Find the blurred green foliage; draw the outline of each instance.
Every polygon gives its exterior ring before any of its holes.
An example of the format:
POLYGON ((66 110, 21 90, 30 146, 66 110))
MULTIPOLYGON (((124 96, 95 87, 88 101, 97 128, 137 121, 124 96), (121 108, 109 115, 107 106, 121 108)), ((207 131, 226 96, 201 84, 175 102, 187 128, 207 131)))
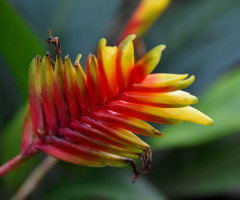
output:
MULTIPOLYGON (((214 119, 216 125, 209 127, 187 123, 176 126, 159 126, 159 130, 167 135, 163 138, 152 138, 147 140, 153 149, 153 174, 141 177, 135 184, 131 184, 131 168, 85 168, 61 162, 54 168, 48 174, 31 195, 29 199, 150 199, 210 199, 212 195, 217 199, 230 198, 228 199, 240 198, 238 190, 240 183, 240 160, 238 155, 240 144, 239 136, 240 124, 240 93, 239 89, 240 81, 239 63, 240 59, 240 28, 238 24, 240 16, 240 2, 235 0, 189 1, 183 0, 181 1, 173 1, 171 5, 153 26, 144 39, 148 50, 162 43, 168 45, 163 54, 162 59, 156 71, 167 73, 187 73, 196 75, 196 81, 187 90, 199 97, 199 102, 196 107, 214 119)), ((111 30, 108 26, 114 18, 122 2, 118 0, 86 1, 62 1, 33 1, 1 0, 0 5, 0 80, 1 84, 0 95, 0 164, 10 159, 20 151, 21 130, 27 96, 28 69, 31 61, 37 54, 43 55, 47 49, 46 40, 50 27, 54 36, 59 36, 63 51, 63 55, 69 54, 72 60, 79 53, 83 54, 82 64, 89 52, 93 51, 96 47, 98 40, 103 37, 106 29, 111 30)), ((24 165, 19 169, 0 180, 0 199, 7 199, 13 194, 36 165, 36 161, 42 158, 44 154, 40 154, 36 159, 24 165)))

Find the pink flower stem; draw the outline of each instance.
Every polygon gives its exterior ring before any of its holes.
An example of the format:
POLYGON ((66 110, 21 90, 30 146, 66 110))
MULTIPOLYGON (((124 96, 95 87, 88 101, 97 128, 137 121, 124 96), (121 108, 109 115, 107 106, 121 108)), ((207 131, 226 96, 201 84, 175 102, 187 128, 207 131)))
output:
POLYGON ((18 155, 11 160, 4 164, 5 165, 0 166, 0 177, 2 177, 6 175, 14 170, 20 166, 25 162, 30 159, 33 155, 24 155, 20 154, 18 155))

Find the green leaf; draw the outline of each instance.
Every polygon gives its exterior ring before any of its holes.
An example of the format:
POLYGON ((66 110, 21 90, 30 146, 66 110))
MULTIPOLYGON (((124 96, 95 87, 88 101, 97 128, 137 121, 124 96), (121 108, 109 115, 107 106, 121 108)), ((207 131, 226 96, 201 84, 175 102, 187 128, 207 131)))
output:
POLYGON ((240 70, 239 68, 226 75, 221 78, 213 85, 200 97, 200 102, 195 107, 209 116, 215 121, 214 125, 210 127, 191 123, 184 123, 180 125, 166 127, 163 131, 166 135, 165 137, 161 138, 151 138, 149 142, 153 149, 168 148, 176 147, 193 146, 198 145, 218 139, 235 133, 240 130, 240 121, 239 117, 240 109, 240 96, 238 91, 236 91, 236 86, 240 85, 240 70))
POLYGON ((2 17, 0 19, 0 25, 1 29, 0 36, 0 52, 1 56, 10 68, 16 80, 20 90, 25 99, 27 98, 28 88, 28 71, 30 64, 31 60, 38 54, 44 54, 44 49, 42 44, 27 24, 22 19, 16 11, 10 6, 8 1, 2 0, 0 3, 0 12, 2 17))

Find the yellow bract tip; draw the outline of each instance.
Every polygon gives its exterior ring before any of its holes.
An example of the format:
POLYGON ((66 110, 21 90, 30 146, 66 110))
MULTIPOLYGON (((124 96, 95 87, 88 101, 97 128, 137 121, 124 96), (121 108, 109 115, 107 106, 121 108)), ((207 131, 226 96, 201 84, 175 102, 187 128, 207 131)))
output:
POLYGON ((159 48, 159 52, 160 50, 162 52, 166 47, 166 45, 160 45, 155 48, 159 48))
POLYGON ((120 44, 119 47, 120 45, 122 49, 123 49, 127 48, 130 43, 136 38, 136 35, 134 34, 132 34, 130 35, 123 40, 120 44))

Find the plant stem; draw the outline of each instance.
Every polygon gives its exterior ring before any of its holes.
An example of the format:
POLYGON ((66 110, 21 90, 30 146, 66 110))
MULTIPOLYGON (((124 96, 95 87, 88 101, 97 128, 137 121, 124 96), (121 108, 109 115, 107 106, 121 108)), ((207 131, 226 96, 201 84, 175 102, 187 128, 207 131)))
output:
POLYGON ((24 155, 20 154, 18 155, 11 160, 4 164, 5 165, 0 166, 0 177, 4 177, 2 176, 6 175, 14 170, 20 166, 34 155, 24 155))
POLYGON ((37 167, 29 176, 17 192, 12 198, 11 200, 22 200, 26 198, 34 189, 44 176, 57 162, 57 159, 53 158, 54 157, 47 156, 37 167))

